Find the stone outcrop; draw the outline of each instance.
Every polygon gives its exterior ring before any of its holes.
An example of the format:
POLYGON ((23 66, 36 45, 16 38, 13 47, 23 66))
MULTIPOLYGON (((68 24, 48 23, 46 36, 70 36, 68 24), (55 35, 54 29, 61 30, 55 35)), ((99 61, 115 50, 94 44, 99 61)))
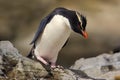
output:
POLYGON ((0 80, 35 80, 114 80, 116 77, 116 80, 119 80, 120 72, 120 53, 112 54, 103 54, 99 56, 91 58, 87 58, 87 59, 82 58, 76 61, 75 64, 68 69, 62 69, 58 68, 52 69, 48 66, 45 66, 40 63, 40 62, 33 60, 32 60, 21 55, 15 47, 8 41, 0 41, 0 80))

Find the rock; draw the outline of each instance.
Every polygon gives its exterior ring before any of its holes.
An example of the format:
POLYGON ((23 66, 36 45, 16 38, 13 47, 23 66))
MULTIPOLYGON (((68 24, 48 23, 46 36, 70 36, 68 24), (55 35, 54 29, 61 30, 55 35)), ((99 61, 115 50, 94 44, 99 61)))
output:
POLYGON ((53 69, 50 69, 49 66, 45 66, 40 63, 37 61, 32 60, 21 55, 15 47, 8 41, 0 41, 0 65, 1 63, 0 68, 0 80, 15 80, 13 79, 22 80, 98 80, 90 77, 82 71, 81 70, 67 69, 61 69, 57 68, 53 69))
POLYGON ((114 80, 116 76, 120 76, 120 52, 112 54, 105 53, 100 55, 96 57, 90 58, 84 59, 86 58, 82 58, 78 60, 77 60, 73 66, 71 66, 71 69, 81 70, 83 71, 89 76, 100 79, 113 80, 114 80))
POLYGON ((0 41, 0 80, 15 80, 13 79, 22 80, 120 80, 120 53, 110 54, 105 53, 105 54, 100 55, 96 57, 90 58, 84 59, 86 58, 82 58, 76 61, 74 65, 69 68, 71 69, 62 69, 58 68, 52 69, 48 66, 46 66, 37 61, 33 60, 32 60, 21 55, 15 47, 8 41, 0 41))
POLYGON ((0 71, 5 74, 3 75, 5 76, 1 75, 0 76, 2 76, 2 78, 4 77, 6 79, 16 79, 21 80, 30 79, 34 79, 34 76, 35 78, 42 77, 43 77, 47 75, 48 73, 43 66, 39 63, 34 61, 22 56, 23 55, 20 55, 16 48, 14 48, 12 44, 8 41, 1 41, 0 44, 0 57, 2 57, 2 60, 0 62, 1 64, 0 71))

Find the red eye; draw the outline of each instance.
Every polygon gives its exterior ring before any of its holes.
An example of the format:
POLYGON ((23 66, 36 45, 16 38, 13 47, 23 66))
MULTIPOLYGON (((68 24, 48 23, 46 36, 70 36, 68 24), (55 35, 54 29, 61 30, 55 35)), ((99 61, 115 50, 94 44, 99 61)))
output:
POLYGON ((78 24, 81 25, 80 21, 78 24))
POLYGON ((81 30, 81 23, 79 21, 78 26, 81 30))
POLYGON ((79 24, 80 25, 78 25, 81 30, 85 30, 84 29, 82 25, 80 21, 79 24))

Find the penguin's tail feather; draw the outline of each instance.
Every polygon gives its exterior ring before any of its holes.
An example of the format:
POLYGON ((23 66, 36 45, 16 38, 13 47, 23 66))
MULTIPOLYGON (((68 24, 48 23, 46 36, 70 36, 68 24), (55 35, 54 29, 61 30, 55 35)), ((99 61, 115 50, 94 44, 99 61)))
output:
POLYGON ((34 54, 35 44, 34 44, 31 49, 27 56, 25 56, 32 59, 34 54))
POLYGON ((33 50, 32 47, 28 55, 27 56, 28 58, 32 58, 33 54, 33 50))

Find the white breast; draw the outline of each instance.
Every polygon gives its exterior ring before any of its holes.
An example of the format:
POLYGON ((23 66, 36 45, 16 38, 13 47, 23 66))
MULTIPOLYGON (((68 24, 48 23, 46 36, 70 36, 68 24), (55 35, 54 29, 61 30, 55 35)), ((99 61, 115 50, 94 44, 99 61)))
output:
POLYGON ((48 59, 49 61, 56 62, 56 61, 58 54, 58 53, 66 41, 70 35, 71 30, 70 25, 68 19, 60 15, 55 15, 51 21, 50 20, 49 24, 47 24, 41 37, 38 41, 36 46, 35 53, 36 55, 44 57, 48 59))

